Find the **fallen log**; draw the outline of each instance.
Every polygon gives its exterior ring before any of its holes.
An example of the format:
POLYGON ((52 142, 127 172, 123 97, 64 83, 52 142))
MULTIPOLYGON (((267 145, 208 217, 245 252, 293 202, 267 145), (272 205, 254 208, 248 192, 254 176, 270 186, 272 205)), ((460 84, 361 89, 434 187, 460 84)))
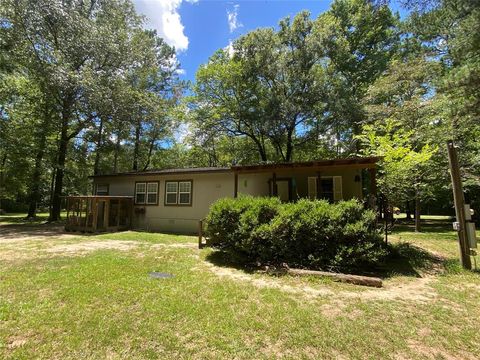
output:
POLYGON ((383 286, 382 279, 375 277, 371 277, 356 275, 338 273, 334 273, 322 271, 299 269, 289 268, 286 273, 296 276, 312 276, 327 277, 332 279, 336 281, 366 286, 375 287, 379 288, 383 286))

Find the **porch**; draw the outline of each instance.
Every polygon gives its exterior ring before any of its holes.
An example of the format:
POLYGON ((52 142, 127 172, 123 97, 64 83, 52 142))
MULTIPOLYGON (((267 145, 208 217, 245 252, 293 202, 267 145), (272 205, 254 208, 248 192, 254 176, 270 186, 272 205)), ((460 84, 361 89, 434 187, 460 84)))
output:
POLYGON ((317 199, 326 199, 331 202, 354 198, 367 200, 371 207, 376 196, 376 163, 379 158, 357 158, 291 163, 269 164, 246 166, 233 166, 234 176, 234 198, 241 194, 246 194, 256 196, 276 196, 285 202, 298 200, 302 198, 317 199))
POLYGON ((125 196, 67 196, 66 202, 67 217, 65 227, 65 231, 100 232, 110 232, 127 230, 131 228, 133 209, 133 197, 125 196))

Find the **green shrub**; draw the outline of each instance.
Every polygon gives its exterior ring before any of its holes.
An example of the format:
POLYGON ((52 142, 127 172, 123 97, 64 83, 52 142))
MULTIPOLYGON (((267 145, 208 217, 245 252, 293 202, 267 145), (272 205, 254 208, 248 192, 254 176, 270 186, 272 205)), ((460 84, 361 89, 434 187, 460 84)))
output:
POLYGON ((387 249, 375 228, 375 215, 373 211, 364 209, 360 202, 353 200, 331 204, 323 200, 301 200, 295 203, 282 204, 277 198, 257 198, 246 196, 236 199, 222 199, 213 204, 206 220, 206 233, 214 247, 239 253, 252 261, 259 261, 263 263, 276 263, 285 262, 292 266, 327 269, 331 268, 342 269, 351 269, 364 267, 380 262, 387 254, 387 249))

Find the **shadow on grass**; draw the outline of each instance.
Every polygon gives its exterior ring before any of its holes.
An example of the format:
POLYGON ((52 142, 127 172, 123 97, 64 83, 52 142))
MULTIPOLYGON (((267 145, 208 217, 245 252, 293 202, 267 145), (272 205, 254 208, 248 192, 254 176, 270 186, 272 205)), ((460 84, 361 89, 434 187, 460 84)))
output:
MULTIPOLYGON (((449 260, 435 255, 421 248, 409 243, 398 243, 391 246, 391 253, 383 264, 369 268, 358 269, 347 271, 339 271, 346 273, 359 275, 379 277, 385 279, 397 276, 417 277, 418 278, 428 274, 438 274, 446 269, 448 265, 454 273, 458 267, 456 264, 446 264, 449 260)), ((252 273, 263 268, 239 255, 234 253, 216 250, 206 256, 206 260, 216 266, 234 268, 248 273, 252 273)))
POLYGON ((391 253, 382 266, 378 267, 378 272, 377 276, 384 278, 389 278, 395 276, 402 276, 421 277, 425 274, 437 274, 444 270, 446 259, 437 255, 431 253, 419 247, 406 242, 390 245, 391 253))
POLYGON ((39 223, 33 222, 28 224, 24 223, 14 223, 2 224, 0 227, 0 243, 2 239, 12 239, 22 237, 33 237, 58 236, 66 233, 64 229, 64 225, 61 223, 39 223))
MULTIPOLYGON (((452 220, 446 220, 442 219, 438 220, 433 219, 429 219, 421 222, 421 233, 448 233, 452 231, 452 220)), ((415 232, 415 225, 414 220, 409 221, 403 219, 401 220, 397 220, 396 224, 393 229, 393 233, 400 232, 415 232)))
POLYGON ((215 250, 206 256, 205 260, 211 263, 216 266, 221 267, 233 268, 239 270, 241 270, 247 273, 252 273, 260 269, 260 268, 257 264, 253 264, 244 257, 238 254, 233 253, 220 250, 215 250))
POLYGON ((48 216, 37 216, 36 218, 32 219, 26 219, 25 216, 0 216, 0 224, 5 223, 7 224, 36 225, 42 224, 48 221, 48 216))

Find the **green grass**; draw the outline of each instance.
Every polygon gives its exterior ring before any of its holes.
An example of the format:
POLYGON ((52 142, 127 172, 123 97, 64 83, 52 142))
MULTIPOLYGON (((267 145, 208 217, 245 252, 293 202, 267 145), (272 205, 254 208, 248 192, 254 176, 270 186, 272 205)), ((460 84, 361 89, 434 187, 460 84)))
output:
MULTIPOLYGON (((424 224, 425 233, 415 234, 408 223, 397 228, 392 236, 401 257, 392 260, 391 269, 407 268, 413 271, 393 271, 386 277, 384 290, 337 283, 325 279, 278 277, 234 269, 211 249, 197 250, 195 237, 129 231, 115 234, 30 237, 16 239, 10 236, 0 240, 0 358, 10 359, 51 358, 146 358, 211 359, 336 358, 369 359, 402 357, 410 359, 435 358, 475 358, 480 350, 477 339, 480 295, 480 274, 461 270, 458 266, 455 235, 447 224, 438 220, 430 220, 424 224), (170 272, 175 277, 168 279, 152 279, 147 274, 152 271, 170 272), (445 258, 432 255, 428 249, 445 258)), ((2 224, 0 230, 10 226, 2 224)))

